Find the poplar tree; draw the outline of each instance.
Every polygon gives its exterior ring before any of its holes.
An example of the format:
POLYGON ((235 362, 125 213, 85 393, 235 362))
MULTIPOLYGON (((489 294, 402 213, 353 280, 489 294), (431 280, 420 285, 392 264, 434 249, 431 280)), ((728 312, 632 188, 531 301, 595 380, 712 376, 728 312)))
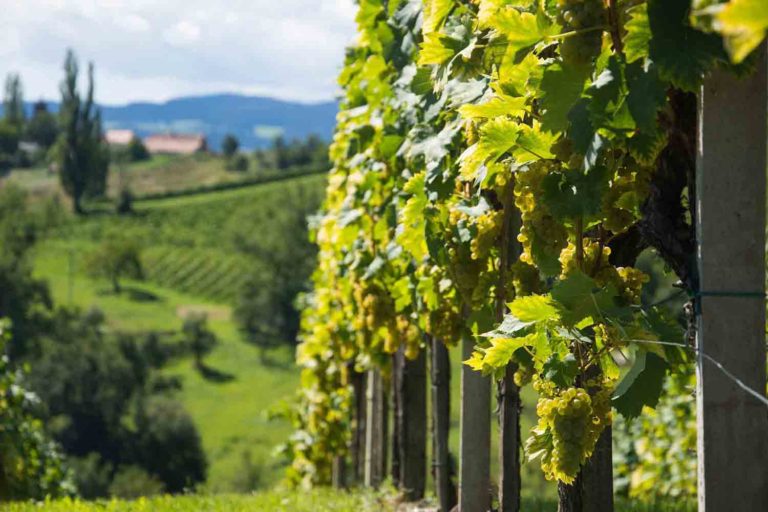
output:
POLYGON ((24 107, 23 92, 20 76, 17 74, 10 74, 6 77, 5 88, 5 93, 3 102, 4 114, 4 118, 7 123, 13 126, 20 132, 24 126, 26 118, 24 107))
POLYGON ((61 85, 62 98, 59 116, 60 133, 55 152, 62 186, 73 202, 73 208, 76 213, 83 213, 82 204, 83 197, 97 197, 103 195, 106 190, 106 186, 109 162, 109 153, 102 136, 102 126, 100 113, 94 102, 94 72, 93 63, 89 64, 88 75, 88 85, 85 98, 81 98, 77 85, 79 70, 77 59, 73 52, 68 50, 64 65, 65 77, 61 85))

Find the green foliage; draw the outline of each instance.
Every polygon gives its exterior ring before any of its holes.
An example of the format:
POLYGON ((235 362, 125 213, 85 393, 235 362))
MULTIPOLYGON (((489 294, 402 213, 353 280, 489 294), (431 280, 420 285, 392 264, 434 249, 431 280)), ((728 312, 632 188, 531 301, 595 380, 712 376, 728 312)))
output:
POLYGON ((135 417, 136 429, 136 436, 132 447, 135 451, 133 455, 142 468, 159 478, 168 492, 176 493, 193 489, 198 484, 204 482, 206 477, 207 463, 199 434, 189 414, 175 401, 159 397, 154 397, 140 407, 135 417))
MULTIPOLYGON (((282 265, 278 273, 296 280, 310 271, 312 257, 298 258, 307 247, 311 250, 306 231, 306 216, 317 208, 324 186, 324 175, 287 179, 263 185, 149 201, 134 201, 135 215, 118 216, 108 213, 83 217, 65 216, 35 252, 35 274, 49 280, 56 302, 75 304, 85 310, 97 305, 105 312, 104 343, 120 342, 113 332, 130 332, 139 348, 152 340, 153 349, 139 349, 152 367, 164 366, 159 371, 149 370, 146 386, 149 390, 184 385, 173 393, 191 414, 202 438, 209 464, 206 488, 216 492, 248 491, 242 452, 247 449, 252 453, 251 471, 263 487, 274 485, 283 477, 285 462, 272 456, 273 447, 287 439, 289 429, 284 421, 268 421, 263 412, 294 392, 298 377, 290 363, 290 349, 271 351, 268 365, 260 364, 260 352, 253 346, 243 342, 227 305, 235 303, 244 276, 251 272, 266 272, 257 260, 270 258, 277 264, 292 261, 291 265, 282 265), (103 283, 88 279, 85 256, 116 231, 141 243, 146 279, 142 282, 125 282, 122 294, 103 294, 103 283), (188 350, 181 353, 178 332, 188 312, 206 312, 209 328, 220 341, 205 359, 206 371, 197 371, 188 350), (215 381, 219 374, 230 380, 223 385, 215 381), (270 389, 270 393, 253 393, 255 389, 270 389), (143 331, 154 331, 149 337, 143 331)), ((113 474, 127 464, 141 466, 141 462, 127 458, 107 468, 106 494, 113 474)), ((123 421, 132 426, 134 413, 129 410, 123 421)), ((287 336, 280 338, 283 345, 294 342, 287 336)), ((293 307, 293 300, 285 293, 285 303, 293 307)))
MULTIPOLYGON (((52 500, 44 504, 45 510, 51 512, 150 512, 195 512, 199 511, 218 512, 278 511, 289 510, 295 512, 394 512, 396 508, 395 502, 389 495, 382 492, 363 491, 349 492, 332 489, 318 489, 309 491, 278 490, 259 494, 246 494, 234 495, 230 494, 212 495, 167 496, 140 499, 136 501, 115 500, 96 502, 89 502, 78 500, 52 500)), ((13 503, 8 506, 8 512, 30 512, 40 510, 37 503, 13 503)))
POLYGON ((631 421, 620 421, 613 427, 616 483, 617 493, 636 499, 651 500, 663 498, 682 500, 695 500, 697 493, 696 422, 694 386, 694 376, 681 374, 665 381, 663 394, 653 410, 644 408, 643 414, 631 421))
POLYGON ((231 134, 227 134, 222 141, 222 153, 226 158, 230 159, 237 154, 240 145, 239 141, 235 136, 231 134))
POLYGON ((43 150, 47 151, 55 142, 58 135, 58 128, 55 116, 48 111, 47 105, 43 100, 35 103, 32 116, 28 121, 26 126, 24 138, 39 145, 43 150))
POLYGON ((765 38, 768 27, 768 4, 760 0, 731 0, 717 16, 720 26, 720 32, 726 37, 726 46, 733 60, 738 63, 744 60, 765 38))
POLYGON ((290 447, 294 461, 289 477, 300 485, 328 483, 332 457, 346 455, 349 443, 350 368, 388 370, 389 355, 403 345, 410 355, 419 350, 422 332, 452 344, 471 333, 477 337, 476 349, 468 365, 499 377, 511 363, 519 386, 532 379, 539 395, 538 422, 528 443, 528 455, 540 457, 546 477, 568 483, 575 481, 602 430, 612 423, 611 397, 619 412, 633 417, 657 402, 665 375, 690 364, 679 352, 656 345, 671 332, 659 313, 642 305, 641 298, 648 277, 635 267, 639 249, 624 244, 642 223, 654 174, 668 144, 681 136, 674 120, 680 107, 671 99, 699 89, 707 72, 729 62, 722 37, 691 22, 691 0, 607 2, 596 0, 457 1, 393 2, 366 0, 358 10, 358 41, 348 52, 339 82, 344 92, 330 156, 334 165, 322 210, 315 223, 319 257, 304 317, 298 354, 303 387, 293 418, 297 431, 290 447), (636 360, 634 369, 626 371, 627 356, 636 360))
POLYGON ((144 161, 149 159, 150 155, 147 149, 144 145, 142 141, 138 137, 134 137, 128 144, 128 151, 132 162, 144 161))
POLYGON ((17 153, 20 136, 19 129, 14 125, 5 120, 0 121, 0 171, 4 172, 16 165, 17 161, 16 157, 17 153))
POLYGON ((206 463, 199 436, 189 416, 179 404, 167 398, 154 396, 153 386, 158 382, 153 376, 154 371, 167 357, 157 358, 158 344, 125 335, 110 335, 105 332, 103 313, 93 310, 84 315, 75 311, 59 310, 53 318, 50 330, 40 349, 40 356, 34 360, 29 382, 32 389, 39 393, 46 410, 46 423, 66 453, 79 458, 76 462, 78 484, 83 495, 89 497, 106 496, 115 474, 132 465, 138 466, 161 480, 169 492, 179 492, 204 480, 206 463))
POLYGON ((8 358, 4 353, 6 345, 10 338, 10 322, 0 318, 0 355, 0 387, 0 501, 32 499, 39 499, 73 494, 75 490, 70 475, 65 468, 64 460, 58 445, 49 438, 39 417, 39 399, 35 394, 27 390, 23 373, 12 368, 8 358))
POLYGON ((207 315, 199 313, 190 313, 184 320, 182 328, 182 342, 187 345, 194 355, 197 368, 203 368, 203 357, 211 352, 218 342, 214 333, 209 330, 207 323, 207 315))
POLYGON ((257 150, 254 155, 259 168, 285 170, 290 168, 307 166, 317 169, 326 169, 329 165, 327 154, 327 146, 318 136, 310 135, 305 141, 295 140, 287 142, 280 136, 273 141, 272 147, 266 150, 257 150))
POLYGON ((120 280, 123 278, 142 279, 144 274, 141 255, 141 248, 135 241, 119 236, 112 235, 107 238, 91 253, 86 258, 86 264, 90 275, 96 278, 105 278, 111 283, 113 290, 116 294, 121 292, 120 280))
POLYGON ((249 162, 248 158, 244 155, 236 155, 229 160, 226 167, 230 170, 238 172, 246 172, 249 166, 249 162))
POLYGON ((46 310, 52 306, 48 288, 44 282, 34 277, 29 258, 29 253, 41 230, 45 226, 43 222, 29 211, 26 194, 15 186, 4 186, 0 191, 0 291, 0 317, 8 318, 14 325, 10 343, 6 348, 7 353, 15 359, 35 350, 35 339, 45 325, 46 310))
POLYGON ((149 497, 162 494, 164 490, 164 485, 158 478, 150 474, 141 468, 136 466, 126 466, 116 473, 109 487, 108 492, 110 496, 125 499, 137 499, 143 497, 149 497))
POLYGON ((24 107, 23 91, 20 76, 17 74, 10 74, 6 76, 5 87, 5 91, 3 103, 4 120, 10 125, 15 127, 20 133, 23 128, 26 120, 26 114, 24 107))
POLYGON ((73 52, 69 50, 64 64, 65 76, 61 86, 62 97, 59 115, 61 132, 54 149, 55 160, 63 188, 72 199, 75 213, 83 213, 81 201, 84 196, 99 197, 105 193, 109 162, 109 150, 103 138, 100 113, 94 103, 94 90, 93 65, 89 65, 87 93, 84 100, 80 95, 77 84, 79 71, 77 60, 73 52))

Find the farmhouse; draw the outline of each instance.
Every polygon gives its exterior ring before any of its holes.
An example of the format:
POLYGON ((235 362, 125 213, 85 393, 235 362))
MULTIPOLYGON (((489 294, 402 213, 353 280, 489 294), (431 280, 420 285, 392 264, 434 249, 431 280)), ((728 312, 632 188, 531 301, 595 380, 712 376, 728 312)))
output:
POLYGON ((201 134, 158 134, 149 136, 144 139, 144 145, 151 154, 191 154, 207 151, 207 139, 201 134))
POLYGON ((104 137, 107 143, 111 146, 126 146, 131 143, 131 141, 135 139, 136 135, 134 131, 126 129, 110 129, 105 132, 104 137))

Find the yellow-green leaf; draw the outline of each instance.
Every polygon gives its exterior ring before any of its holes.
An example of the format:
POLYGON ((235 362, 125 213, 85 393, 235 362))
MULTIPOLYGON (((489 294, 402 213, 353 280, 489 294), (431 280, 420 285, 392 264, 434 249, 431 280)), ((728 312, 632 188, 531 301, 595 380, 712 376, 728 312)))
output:
POLYGON ((768 0, 731 0, 719 14, 717 18, 721 25, 721 31, 726 39, 726 47, 733 61, 737 63, 746 58, 764 39, 768 30, 768 0))
POLYGON ((467 119, 490 118, 498 117, 507 115, 515 117, 521 116, 524 112, 525 98, 519 97, 513 97, 505 95, 502 95, 491 98, 493 99, 481 104, 467 104, 460 107, 459 111, 462 116, 467 119))
POLYGON ((439 65, 444 63, 451 59, 455 54, 455 50, 451 47, 445 44, 449 39, 437 32, 426 33, 423 41, 421 44, 418 61, 419 66, 435 65, 439 65))
POLYGON ((542 295, 521 296, 508 305, 511 313, 520 320, 526 322, 544 322, 557 319, 559 315, 558 309, 554 304, 550 297, 542 295))
POLYGON ((508 6, 498 11, 495 16, 490 17, 487 21, 488 26, 505 37, 508 44, 508 50, 514 52, 533 46, 549 37, 558 33, 560 28, 555 25, 545 22, 546 18, 542 16, 538 17, 532 13, 522 12, 512 6, 508 6))
POLYGON ((425 35, 433 32, 439 29, 439 28, 454 6, 454 0, 424 0, 424 19, 422 29, 425 35))
POLYGON ((625 24, 626 34, 624 41, 624 50, 627 62, 630 63, 648 56, 650 41, 652 37, 647 7, 647 4, 643 3, 627 11, 631 16, 630 20, 625 24))

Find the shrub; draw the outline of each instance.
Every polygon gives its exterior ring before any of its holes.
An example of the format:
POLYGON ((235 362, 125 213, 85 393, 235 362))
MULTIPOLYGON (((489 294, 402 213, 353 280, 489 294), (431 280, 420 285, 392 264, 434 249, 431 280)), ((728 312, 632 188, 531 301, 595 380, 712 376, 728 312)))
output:
POLYGON ((94 251, 87 256, 86 263, 89 275, 108 279, 112 285, 114 293, 119 294, 121 290, 120 279, 126 277, 140 280, 143 276, 143 270, 140 246, 134 241, 120 237, 108 238, 94 251))
POLYGON ((164 489, 163 483, 157 478, 138 466, 126 466, 119 469, 115 475, 109 487, 109 495, 114 497, 126 499, 133 499, 146 496, 155 496, 163 493, 164 489))
POLYGON ((249 167, 249 160, 245 155, 239 154, 228 159, 226 166, 228 170, 232 171, 243 172, 247 171, 249 167))
POLYGON ((135 444, 135 452, 136 462, 142 467, 159 478, 164 484, 168 492, 175 493, 193 488, 206 479, 207 464, 200 437, 191 418, 181 405, 170 399, 162 397, 156 397, 149 400, 136 414, 135 422, 137 429, 135 444))
POLYGON ((70 457, 68 460, 70 466, 74 473, 75 482, 79 495, 86 499, 94 499, 107 496, 113 470, 113 466, 109 462, 105 462, 98 453, 92 452, 82 457, 70 457))

